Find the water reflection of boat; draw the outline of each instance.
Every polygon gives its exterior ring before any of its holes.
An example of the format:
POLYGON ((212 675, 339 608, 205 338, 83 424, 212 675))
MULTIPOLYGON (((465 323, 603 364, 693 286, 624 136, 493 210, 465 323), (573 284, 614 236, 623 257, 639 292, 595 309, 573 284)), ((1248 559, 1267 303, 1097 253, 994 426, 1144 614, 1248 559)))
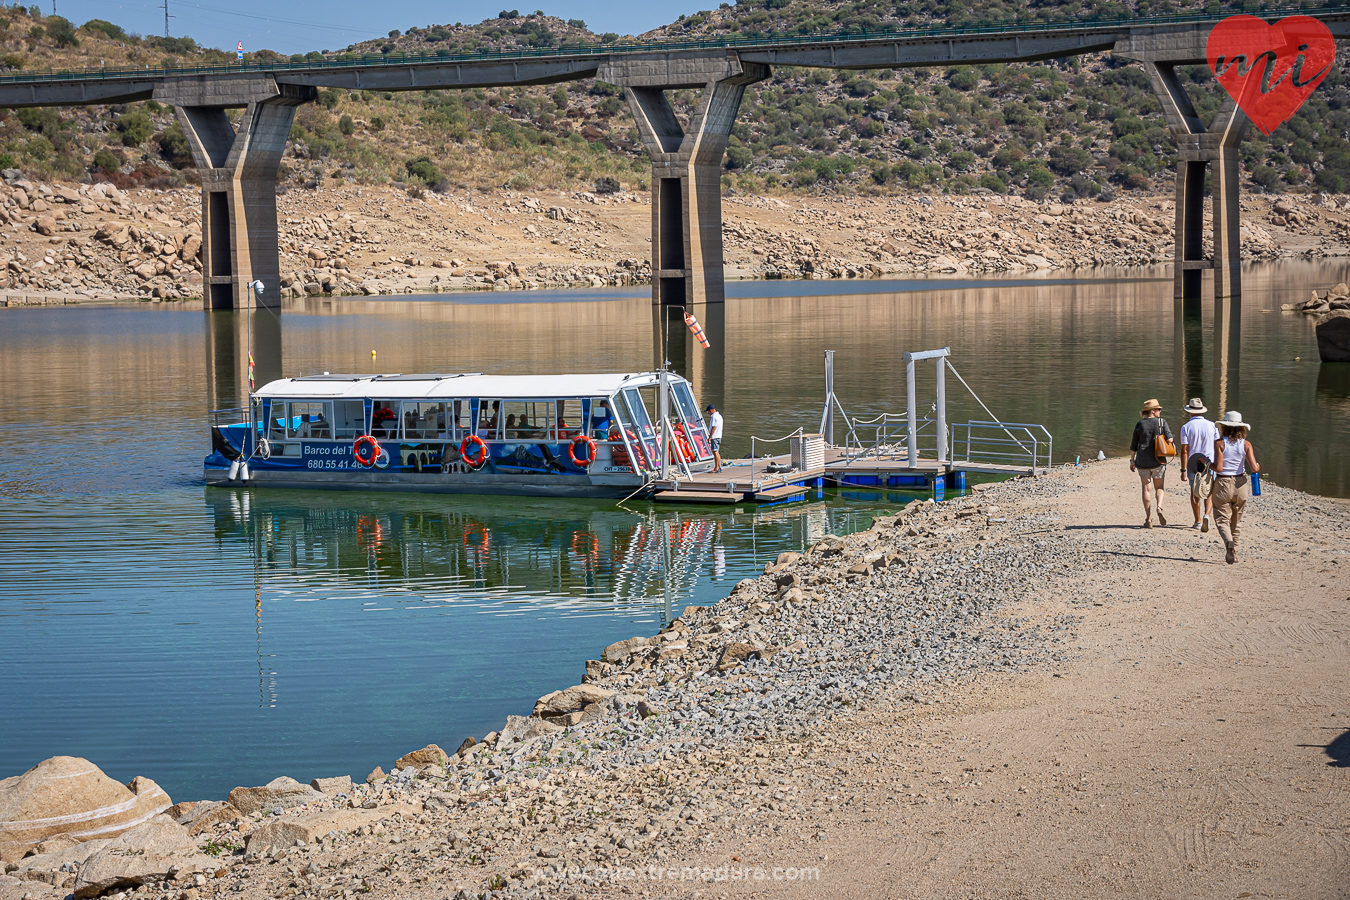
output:
POLYGON ((576 600, 649 605, 690 597, 709 560, 721 526, 707 516, 641 514, 585 502, 564 511, 527 500, 473 503, 457 500, 453 507, 429 507, 412 503, 383 503, 378 506, 351 507, 322 496, 206 491, 218 541, 245 541, 262 572, 288 572, 287 593, 322 584, 330 590, 334 579, 373 590, 415 593, 425 602, 449 602, 503 592, 523 600, 576 600))
POLYGON ((345 497, 322 492, 208 491, 204 491, 219 543, 244 544, 254 558, 261 597, 282 595, 307 600, 352 597, 352 593, 415 596, 417 604, 470 603, 528 603, 661 607, 663 619, 678 615, 685 604, 711 602, 726 594, 715 582, 753 575, 782 550, 803 548, 827 532, 846 533, 870 525, 871 511, 851 504, 836 507, 821 503, 737 513, 725 510, 691 514, 688 510, 649 509, 639 514, 598 502, 457 498, 452 506, 434 498, 384 495, 355 506, 345 497))

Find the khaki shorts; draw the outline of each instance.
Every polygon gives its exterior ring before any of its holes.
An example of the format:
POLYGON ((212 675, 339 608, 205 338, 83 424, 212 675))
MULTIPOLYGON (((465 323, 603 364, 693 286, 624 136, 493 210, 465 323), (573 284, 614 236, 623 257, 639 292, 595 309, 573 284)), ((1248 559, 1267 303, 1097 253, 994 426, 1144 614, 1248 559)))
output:
POLYGON ((1141 481, 1155 480, 1160 481, 1164 479, 1167 469, 1165 465, 1152 468, 1147 468, 1137 467, 1136 469, 1141 481))

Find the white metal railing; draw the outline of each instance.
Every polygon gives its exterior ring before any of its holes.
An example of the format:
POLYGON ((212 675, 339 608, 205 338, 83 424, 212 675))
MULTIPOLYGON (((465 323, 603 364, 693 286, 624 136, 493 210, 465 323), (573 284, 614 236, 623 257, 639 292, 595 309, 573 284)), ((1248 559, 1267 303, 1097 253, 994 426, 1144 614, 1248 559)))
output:
MULTIPOLYGON (((844 461, 846 466, 857 460, 910 459, 909 436, 909 422, 907 414, 900 415, 884 413, 870 420, 853 420, 846 435, 843 450, 844 461)), ((914 458, 920 457, 925 450, 932 450, 936 454, 938 446, 937 433, 938 421, 932 418, 916 419, 914 458)))
POLYGON ((1050 466, 1053 449, 1053 437, 1041 424, 977 420, 952 426, 952 462, 979 463, 1026 467, 1034 473, 1050 466))
POLYGON ((249 407, 235 407, 210 411, 211 426, 216 427, 222 427, 230 425, 235 425, 248 422, 249 418, 249 407))

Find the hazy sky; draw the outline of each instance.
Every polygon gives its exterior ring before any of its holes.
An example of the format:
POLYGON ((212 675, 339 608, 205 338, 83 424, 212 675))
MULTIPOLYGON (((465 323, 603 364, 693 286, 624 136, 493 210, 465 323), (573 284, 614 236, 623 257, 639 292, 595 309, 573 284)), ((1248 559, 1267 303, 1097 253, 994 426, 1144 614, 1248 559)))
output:
MULTIPOLYGON (((566 19, 581 18, 596 32, 612 31, 622 34, 637 34, 675 19, 678 15, 704 9, 711 0, 670 3, 642 2, 617 3, 600 0, 551 0, 550 5, 524 8, 518 0, 471 0, 450 4, 419 0, 389 4, 341 0, 242 0, 232 3, 221 0, 168 0, 171 35, 192 37, 202 45, 233 50, 241 40, 247 50, 265 48, 287 53, 340 48, 361 40, 385 36, 390 30, 437 24, 474 23, 496 15, 504 8, 530 12, 542 8, 545 13, 566 19)), ((164 34, 163 0, 124 0, 111 2, 88 0, 56 0, 55 11, 78 25, 92 18, 102 18, 143 35, 164 34)), ((52 0, 39 0, 44 14, 52 14, 52 0)))

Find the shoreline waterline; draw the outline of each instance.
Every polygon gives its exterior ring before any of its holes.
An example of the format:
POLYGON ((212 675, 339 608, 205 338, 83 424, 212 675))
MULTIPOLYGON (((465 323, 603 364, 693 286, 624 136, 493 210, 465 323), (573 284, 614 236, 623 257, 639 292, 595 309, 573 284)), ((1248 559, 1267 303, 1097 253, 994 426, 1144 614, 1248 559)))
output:
MULTIPOLYGON (((207 896, 236 883, 248 899, 287 892, 286 856, 323 871, 343 858, 376 897, 393 896, 430 865, 453 896, 518 890, 565 897, 581 883, 605 897, 629 881, 625 873, 671 866, 713 873, 728 865, 800 864, 851 856, 850 846, 904 838, 907 818, 968 817, 971 802, 997 816, 1027 815, 1039 838, 1020 842, 1031 853, 1056 821, 1042 794, 1070 790, 1056 781, 1063 756, 1074 776, 1095 766, 1057 749, 1055 762, 1005 744, 1007 729, 1033 727, 1043 741, 1073 741, 1071 721, 1047 707, 1051 722, 1025 715, 1061 676, 1067 689, 1101 674, 1103 648, 1096 620, 1118 629, 1162 617, 1223 614, 1223 603, 1201 614, 1198 597, 1176 597, 1156 572, 1190 553, 1184 577, 1198 584, 1235 574, 1262 584, 1310 561, 1297 551, 1305 536, 1350 521, 1350 503, 1305 495, 1272 484, 1247 506, 1248 551, 1239 567, 1224 567, 1216 541, 1182 526, 1145 532, 1132 525, 1137 497, 1123 459, 1113 459, 995 484, 948 504, 919 504, 850 538, 820 540, 800 559, 788 554, 713 606, 688 611, 654 639, 644 636, 608 649, 609 659, 587 664, 583 690, 544 698, 548 721, 511 719, 494 744, 467 748, 443 764, 422 755, 385 779, 200 832, 197 843, 239 848, 216 858, 227 874, 200 885, 207 896), (363 824, 316 835, 299 849, 266 844, 281 823, 323 822, 345 809, 362 811, 363 824), (968 745, 961 716, 1000 716, 981 741, 968 745), (861 816, 898 808, 912 811, 878 830, 861 816), (840 789, 855 794, 853 811, 832 800, 840 789), (391 870, 375 871, 391 853, 399 862, 391 870), (862 772, 890 769, 880 784, 862 772), (847 837, 858 826, 872 829, 871 837, 847 837), (1029 796, 1017 785, 1046 782, 1029 796)), ((1165 647, 1132 651, 1150 678, 1225 678, 1239 687, 1269 674, 1230 667, 1179 672, 1168 647, 1205 640, 1204 632, 1170 629, 1165 647)), ((1237 733, 1221 724, 1191 728, 1193 740, 1266 744, 1270 728, 1307 730, 1284 715, 1237 733)), ((1133 752, 1185 769, 1185 745, 1146 738, 1133 752)), ((1144 707, 1152 730, 1175 708, 1129 695, 1114 716, 1144 707)), ((1136 792, 1147 767, 1126 767, 1122 785, 1092 785, 1088 794, 1136 792)), ((1304 666, 1339 666, 1338 657, 1299 656, 1303 637, 1282 653, 1304 666)), ((1134 813, 1093 805, 1088 824, 1134 813)), ((1313 756, 1285 748, 1279 758, 1294 753, 1303 772, 1317 774, 1313 756)), ((1160 798, 1149 810, 1185 816, 1184 807, 1160 798)), ((1341 564, 1336 555, 1318 547, 1314 567, 1341 564)), ((1289 870, 1278 855, 1265 857, 1269 871, 1283 877, 1289 870)), ((707 886, 700 874, 674 897, 707 886)), ((821 878, 848 877, 823 864, 821 878)), ((1317 707, 1336 708, 1330 694, 1317 707)))

